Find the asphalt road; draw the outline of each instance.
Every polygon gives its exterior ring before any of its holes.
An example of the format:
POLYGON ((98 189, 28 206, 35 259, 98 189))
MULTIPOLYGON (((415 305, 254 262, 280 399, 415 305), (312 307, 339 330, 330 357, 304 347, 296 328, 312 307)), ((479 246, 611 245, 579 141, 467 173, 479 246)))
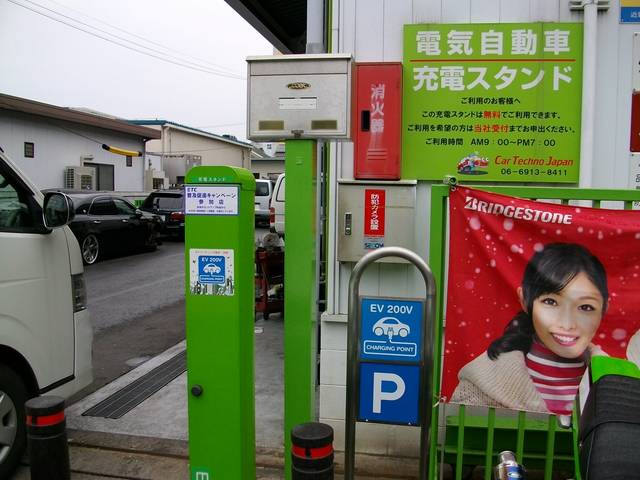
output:
MULTIPOLYGON (((184 274, 184 242, 166 239, 156 252, 134 254, 105 260, 84 268, 88 299, 88 306, 94 328, 93 359, 94 382, 71 398, 69 404, 82 398, 129 371, 143 362, 185 339, 184 274)), ((256 228, 256 238, 261 238, 267 233, 266 229, 256 228)))
MULTIPOLYGON (((95 333, 112 326, 156 312, 175 304, 184 300, 185 281, 184 276, 184 243, 180 241, 165 239, 156 252, 138 253, 122 257, 113 258, 85 267, 85 279, 87 288, 88 304, 95 333)), ((256 238, 262 238, 269 230, 262 228, 256 228, 256 238)))
POLYGON ((85 279, 87 288, 88 304, 95 333, 112 326, 152 313, 179 302, 184 299, 184 243, 177 241, 165 240, 156 252, 140 253, 110 259, 85 267, 85 279))

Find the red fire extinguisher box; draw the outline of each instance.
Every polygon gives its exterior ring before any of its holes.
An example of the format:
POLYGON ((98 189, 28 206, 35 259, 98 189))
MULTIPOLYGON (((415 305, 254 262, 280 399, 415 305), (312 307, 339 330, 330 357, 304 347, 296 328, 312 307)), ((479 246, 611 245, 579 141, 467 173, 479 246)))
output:
POLYGON ((354 178, 359 179, 400 180, 401 142, 402 71, 402 63, 357 63, 354 69, 354 117, 352 123, 354 130, 352 138, 354 139, 354 178))

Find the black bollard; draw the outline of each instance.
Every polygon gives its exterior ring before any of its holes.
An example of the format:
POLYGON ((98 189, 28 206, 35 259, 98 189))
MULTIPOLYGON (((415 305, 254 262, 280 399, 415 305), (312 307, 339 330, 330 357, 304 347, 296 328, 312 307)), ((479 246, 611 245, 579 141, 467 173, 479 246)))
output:
POLYGON ((63 398, 54 396, 43 396, 30 399, 25 404, 26 412, 27 434, 31 480, 70 480, 70 469, 63 398))
POLYGON ((292 451, 292 480, 333 480, 334 476, 333 430, 329 425, 315 422, 296 425, 291 431, 292 451))

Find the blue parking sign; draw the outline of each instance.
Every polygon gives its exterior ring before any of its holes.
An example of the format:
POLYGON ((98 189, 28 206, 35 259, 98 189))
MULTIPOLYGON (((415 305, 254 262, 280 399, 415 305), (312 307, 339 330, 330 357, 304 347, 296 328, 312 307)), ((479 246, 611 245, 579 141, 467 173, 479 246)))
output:
POLYGON ((420 367, 416 365, 397 365, 374 363, 360 363, 360 397, 358 421, 388 423, 406 425, 419 425, 419 405, 420 367))
POLYGON ((361 299, 360 360, 367 360, 373 359, 390 362, 397 361, 413 363, 419 363, 422 356, 423 302, 419 301, 369 297, 361 299))
POLYGON ((202 255, 198 257, 198 272, 199 282, 203 284, 216 284, 220 285, 225 283, 225 257, 221 255, 202 255))

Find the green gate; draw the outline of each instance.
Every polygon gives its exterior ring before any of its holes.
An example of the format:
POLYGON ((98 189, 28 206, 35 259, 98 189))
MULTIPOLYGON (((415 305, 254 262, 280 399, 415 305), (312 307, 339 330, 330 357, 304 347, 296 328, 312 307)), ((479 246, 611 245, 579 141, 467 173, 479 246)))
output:
MULTIPOLYGON (((571 427, 563 428, 559 426, 555 415, 534 414, 521 411, 503 417, 502 409, 439 404, 442 361, 442 346, 444 318, 445 278, 448 253, 448 200, 450 189, 455 187, 456 179, 448 177, 445 184, 432 186, 431 201, 431 226, 429 256, 429 264, 438 285, 436 300, 436 330, 434 350, 431 432, 429 459, 429 479, 440 478, 437 469, 438 464, 452 464, 456 480, 461 480, 465 466, 484 466, 484 479, 492 479, 492 469, 500 452, 504 450, 514 450, 518 461, 528 468, 544 470, 544 480, 551 480, 553 471, 573 471, 575 480, 580 478, 577 450, 577 417, 575 413, 571 427), (474 409, 473 414, 467 410, 474 409)), ((549 187, 496 186, 464 185, 491 192, 530 199, 550 201, 556 203, 589 206, 596 208, 632 209, 634 202, 640 201, 640 190, 584 189, 549 187)))

